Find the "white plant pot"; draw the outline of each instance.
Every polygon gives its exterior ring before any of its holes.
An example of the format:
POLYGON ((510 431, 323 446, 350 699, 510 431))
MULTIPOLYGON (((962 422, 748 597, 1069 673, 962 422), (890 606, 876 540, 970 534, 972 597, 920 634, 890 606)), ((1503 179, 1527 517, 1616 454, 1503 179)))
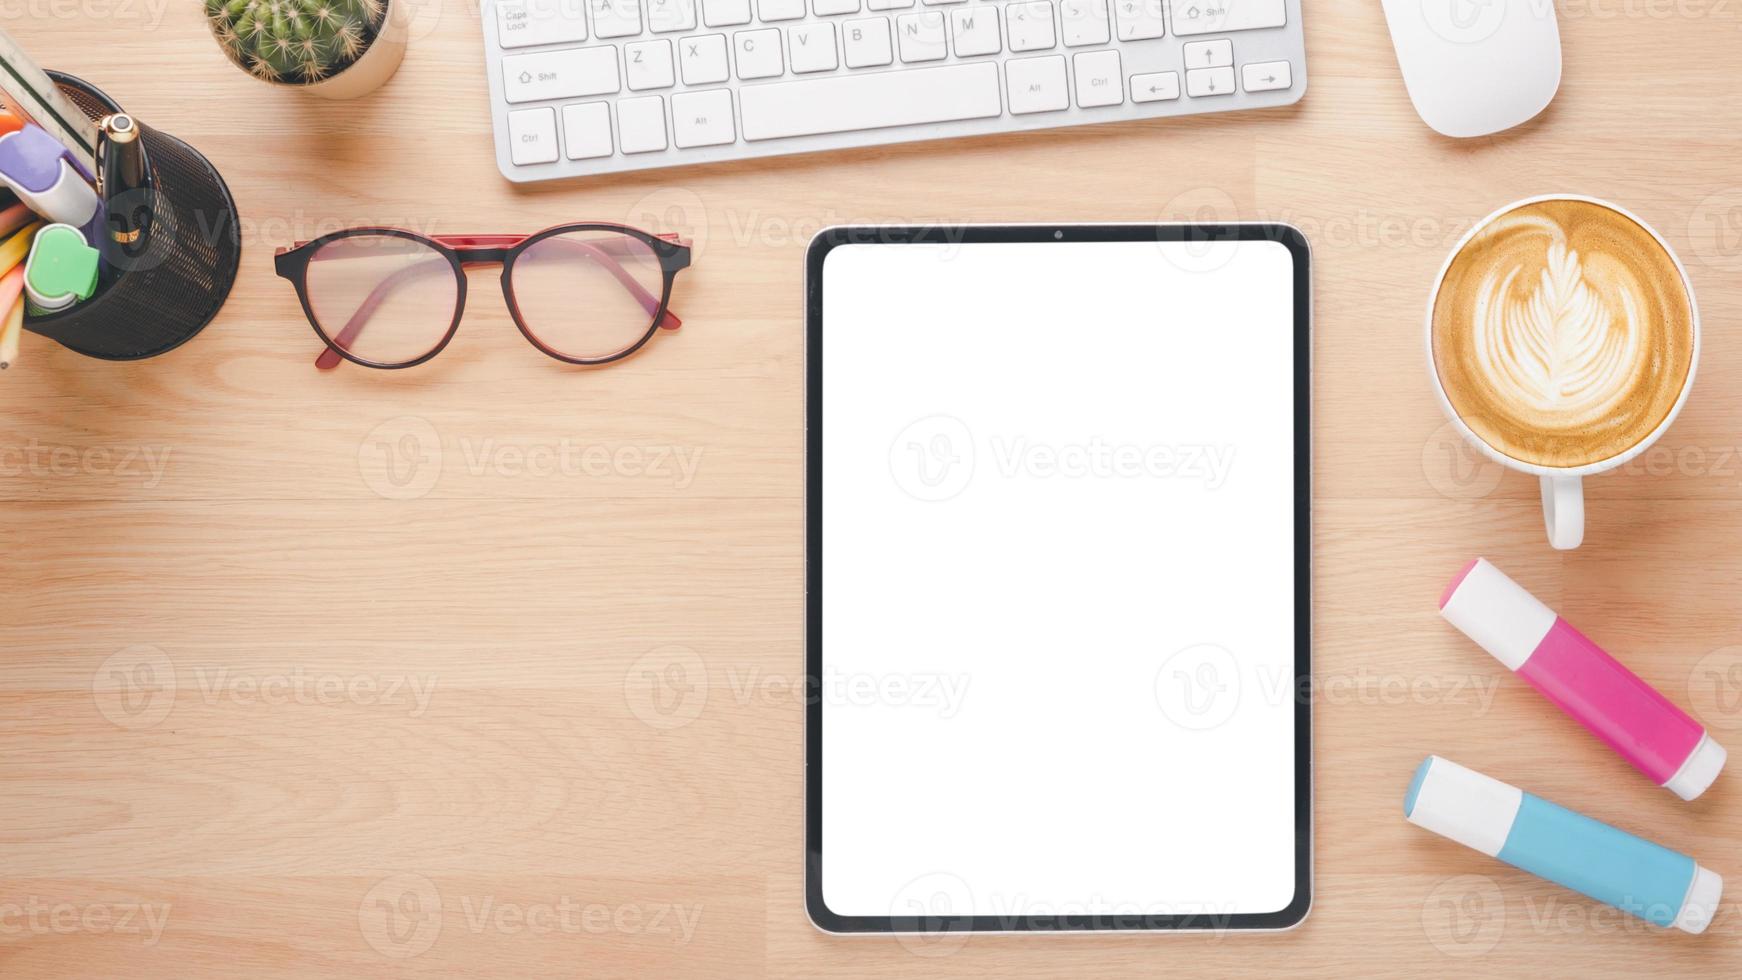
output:
POLYGON ((386 82, 398 69, 406 50, 409 30, 409 14, 398 0, 389 0, 380 31, 374 41, 359 59, 339 72, 323 80, 293 87, 323 98, 338 100, 354 99, 374 91, 386 82))

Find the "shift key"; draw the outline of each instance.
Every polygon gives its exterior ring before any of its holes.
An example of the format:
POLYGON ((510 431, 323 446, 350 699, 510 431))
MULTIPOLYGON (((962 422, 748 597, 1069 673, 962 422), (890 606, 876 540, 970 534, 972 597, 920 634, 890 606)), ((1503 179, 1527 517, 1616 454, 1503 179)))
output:
POLYGON ((1285 0, 1175 0, 1172 4, 1172 19, 1175 36, 1184 37, 1206 34, 1283 27, 1287 22, 1285 0))
POLYGON ((502 57, 505 96, 509 104, 614 93, 620 90, 616 47, 607 46, 591 47, 502 57))

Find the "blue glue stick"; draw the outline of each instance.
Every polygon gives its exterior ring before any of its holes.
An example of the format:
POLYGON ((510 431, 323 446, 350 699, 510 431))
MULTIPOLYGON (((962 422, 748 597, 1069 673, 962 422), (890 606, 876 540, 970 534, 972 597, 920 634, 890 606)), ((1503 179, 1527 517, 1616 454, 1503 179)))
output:
POLYGON ((1693 934, 1705 931, 1717 911, 1722 892, 1722 878, 1690 858, 1565 808, 1437 756, 1429 756, 1416 771, 1404 801, 1408 821, 1526 871, 1661 926, 1671 926, 1693 934))

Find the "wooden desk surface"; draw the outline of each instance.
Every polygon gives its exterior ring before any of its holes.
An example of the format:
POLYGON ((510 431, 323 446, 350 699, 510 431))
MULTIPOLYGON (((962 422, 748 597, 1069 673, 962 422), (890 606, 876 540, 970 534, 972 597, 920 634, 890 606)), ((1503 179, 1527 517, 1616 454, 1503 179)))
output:
POLYGON ((375 98, 329 106, 255 84, 224 63, 192 4, 147 0, 42 0, 7 9, 3 23, 42 61, 100 84, 148 122, 200 146, 235 188, 246 236, 241 278, 221 317, 191 345, 148 363, 100 364, 33 337, 0 389, 0 972, 8 976, 755 976, 1373 973, 1635 974, 1730 978, 1742 971, 1742 915, 1732 900, 1705 937, 1656 932, 1407 825, 1398 806, 1409 773, 1425 753, 1439 752, 1688 851, 1742 888, 1742 794, 1733 771, 1693 805, 1653 788, 1436 618, 1437 591, 1466 557, 1485 553, 1742 748, 1742 647, 1735 590, 1742 573, 1742 341, 1742 75, 1735 70, 1742 11, 1717 1, 1562 0, 1566 81, 1547 116, 1505 137, 1456 144, 1420 125, 1401 86, 1378 3, 1317 4, 1308 16, 1311 92, 1297 109, 841 153, 514 190, 493 171, 477 11, 465 0, 427 0, 404 68, 375 98), (1288 219, 1316 249, 1316 908, 1297 932, 1254 936, 979 937, 950 948, 821 935, 802 912, 801 825, 801 250, 815 229, 836 222, 1196 219, 1288 219), (1419 320, 1430 277, 1469 223, 1509 200, 1550 190, 1594 193, 1654 222, 1687 262, 1705 318, 1705 356, 1688 410, 1657 451, 1591 485, 1589 543, 1567 556, 1546 547, 1533 483, 1452 448, 1424 379, 1419 320), (270 261, 272 247, 346 225, 382 222, 437 232, 526 230, 580 218, 626 221, 695 235, 699 255, 678 286, 684 329, 607 371, 568 371, 522 341, 490 288, 476 289, 457 341, 417 371, 313 370, 318 344, 270 261))

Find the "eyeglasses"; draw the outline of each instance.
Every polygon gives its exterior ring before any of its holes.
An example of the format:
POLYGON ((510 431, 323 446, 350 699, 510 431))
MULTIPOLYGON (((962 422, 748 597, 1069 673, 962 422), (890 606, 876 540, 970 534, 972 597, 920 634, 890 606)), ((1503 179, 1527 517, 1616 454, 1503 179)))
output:
POLYGON ((276 274, 292 282, 311 325, 326 347, 314 364, 323 371, 337 366, 342 359, 372 368, 395 369, 419 365, 441 352, 457 332, 467 295, 466 267, 500 262, 502 291, 513 320, 527 340, 550 357, 572 364, 593 365, 613 362, 636 352, 660 329, 678 329, 682 321, 667 309, 676 274, 690 264, 690 247, 681 239, 617 225, 592 223, 555 226, 527 236, 501 235, 425 236, 401 229, 370 227, 342 230, 277 251, 276 274))

